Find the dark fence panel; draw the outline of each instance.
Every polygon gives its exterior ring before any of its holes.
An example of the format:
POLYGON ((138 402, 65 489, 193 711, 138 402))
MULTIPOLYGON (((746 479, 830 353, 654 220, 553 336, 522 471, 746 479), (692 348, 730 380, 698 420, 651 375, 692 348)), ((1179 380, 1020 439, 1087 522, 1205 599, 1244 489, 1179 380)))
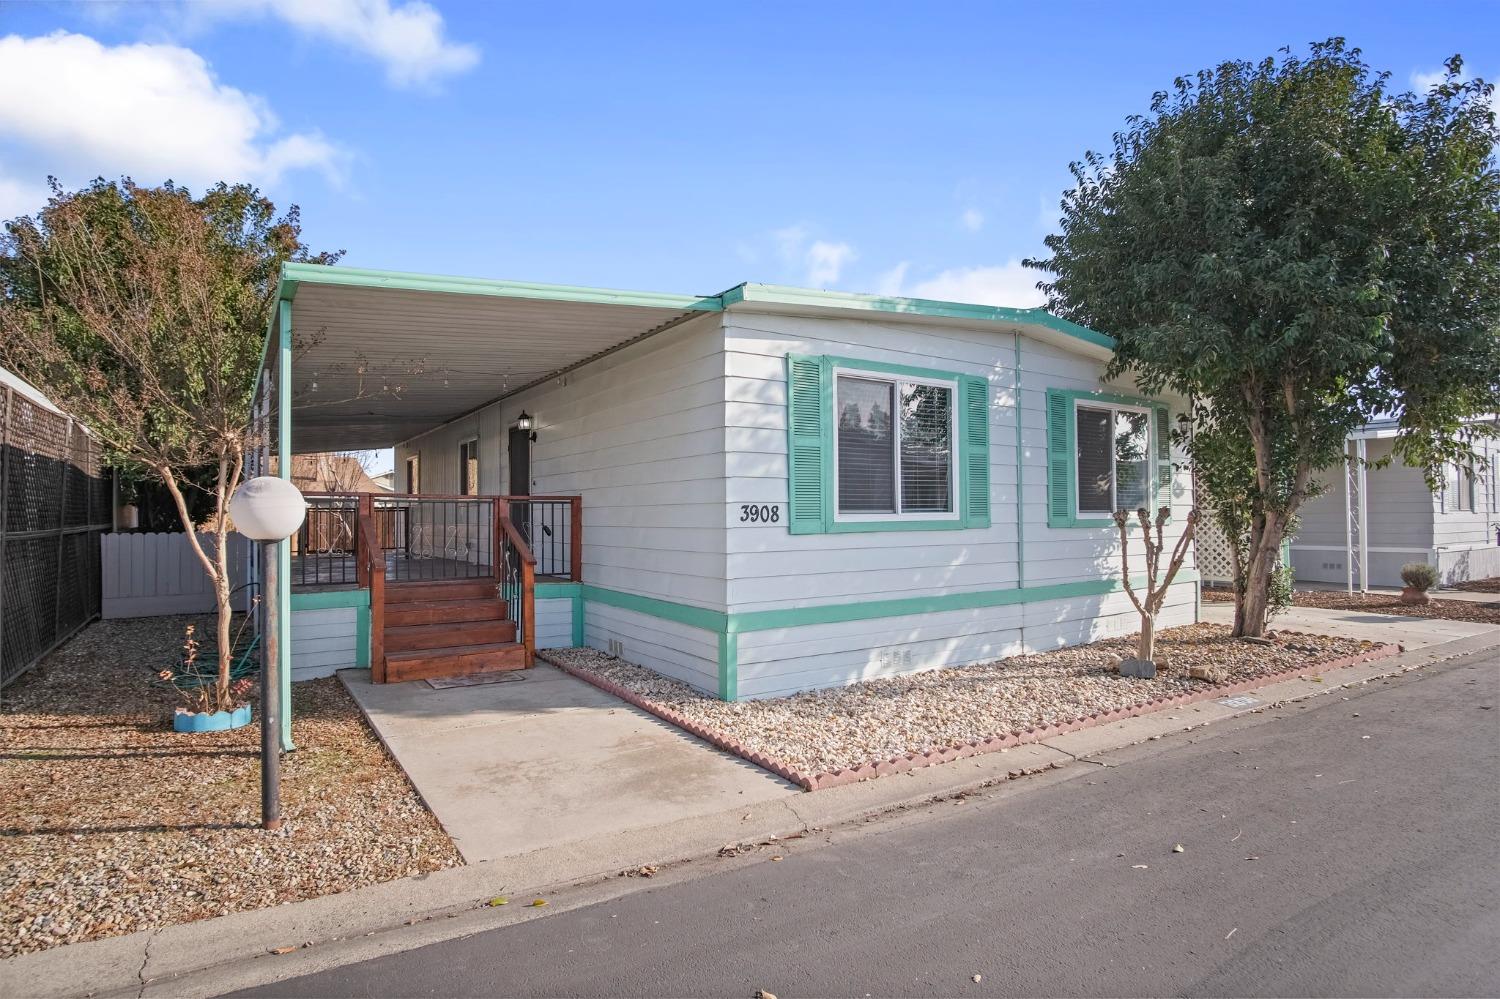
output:
POLYGON ((0 687, 11 682, 100 613, 100 535, 109 528, 112 513, 110 485, 96 445, 76 422, 5 386, 0 386, 0 568, 0 687))

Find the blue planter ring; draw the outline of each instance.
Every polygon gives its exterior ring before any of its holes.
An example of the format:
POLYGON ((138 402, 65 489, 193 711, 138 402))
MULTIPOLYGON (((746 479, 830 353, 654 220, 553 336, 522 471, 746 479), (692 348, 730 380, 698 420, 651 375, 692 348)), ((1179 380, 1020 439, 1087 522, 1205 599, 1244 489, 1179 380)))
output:
POLYGON ((174 731, 188 733, 232 730, 247 726, 251 721, 251 705, 247 703, 230 712, 223 711, 213 712, 193 712, 178 708, 174 716, 174 731))

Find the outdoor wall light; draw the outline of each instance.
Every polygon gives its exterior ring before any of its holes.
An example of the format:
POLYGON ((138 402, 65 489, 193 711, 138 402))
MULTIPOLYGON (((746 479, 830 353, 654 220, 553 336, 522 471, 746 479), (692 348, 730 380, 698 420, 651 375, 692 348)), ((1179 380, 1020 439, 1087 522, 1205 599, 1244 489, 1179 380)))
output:
POLYGON ((518 416, 514 425, 515 429, 529 433, 529 439, 534 443, 537 439, 537 435, 534 429, 534 418, 524 410, 518 416))

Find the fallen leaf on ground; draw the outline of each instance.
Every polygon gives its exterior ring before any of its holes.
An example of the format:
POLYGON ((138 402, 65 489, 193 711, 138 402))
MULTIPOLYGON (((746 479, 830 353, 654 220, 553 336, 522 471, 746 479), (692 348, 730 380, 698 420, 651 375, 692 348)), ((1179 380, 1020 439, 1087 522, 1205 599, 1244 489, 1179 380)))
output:
POLYGON ((282 955, 293 952, 297 949, 295 946, 283 946, 285 947, 273 948, 269 952, 274 955, 282 955))
POLYGON ((1185 852, 1185 848, 1181 843, 1175 845, 1172 849, 1172 853, 1181 853, 1185 852))
POLYGON ((502 896, 498 896, 489 900, 488 905, 492 907, 501 906, 508 904, 508 899, 502 896))
POLYGON ((545 899, 537 898, 530 903, 530 907, 542 907, 548 904, 545 899))

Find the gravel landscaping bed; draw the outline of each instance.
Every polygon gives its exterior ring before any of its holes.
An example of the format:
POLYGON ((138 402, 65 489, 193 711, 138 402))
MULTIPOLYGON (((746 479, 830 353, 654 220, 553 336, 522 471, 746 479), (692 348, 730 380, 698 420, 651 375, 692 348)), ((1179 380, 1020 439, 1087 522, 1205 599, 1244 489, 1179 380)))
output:
POLYGON ((955 746, 1204 689, 1205 683, 1187 677, 1190 666, 1221 667, 1232 685, 1372 650, 1370 642, 1293 633, 1275 633, 1267 646, 1232 639, 1226 626, 1200 624, 1165 630, 1157 638, 1158 676, 1150 681, 1121 676, 1112 669, 1118 658, 1133 655, 1134 639, 1118 639, 987 663, 873 680, 780 698, 726 703, 652 671, 587 648, 549 650, 549 659, 612 683, 713 733, 801 773, 813 775, 955 746))
MULTIPOLYGON (((1300 590, 1294 593, 1294 606, 1338 610, 1345 610, 1440 619, 1489 624, 1500 624, 1500 599, 1493 603, 1432 597, 1426 605, 1401 604, 1397 595, 1390 593, 1350 594, 1344 591, 1300 590)), ((1212 590, 1205 588, 1202 592, 1205 601, 1232 602, 1232 594, 1225 590, 1212 590)))
POLYGON ((196 620, 199 634, 212 633, 209 620, 180 617, 97 622, 3 692, 0 727, 0 957, 332 893, 461 864, 459 854, 366 725, 351 698, 334 677, 293 686, 295 752, 283 757, 282 782, 283 831, 259 830, 259 724, 229 732, 186 735, 170 730, 177 694, 150 686, 151 671, 175 659, 186 624, 196 620))
POLYGON ((1452 584, 1447 588, 1472 592, 1495 593, 1500 594, 1500 577, 1492 577, 1484 579, 1465 581, 1452 584))

